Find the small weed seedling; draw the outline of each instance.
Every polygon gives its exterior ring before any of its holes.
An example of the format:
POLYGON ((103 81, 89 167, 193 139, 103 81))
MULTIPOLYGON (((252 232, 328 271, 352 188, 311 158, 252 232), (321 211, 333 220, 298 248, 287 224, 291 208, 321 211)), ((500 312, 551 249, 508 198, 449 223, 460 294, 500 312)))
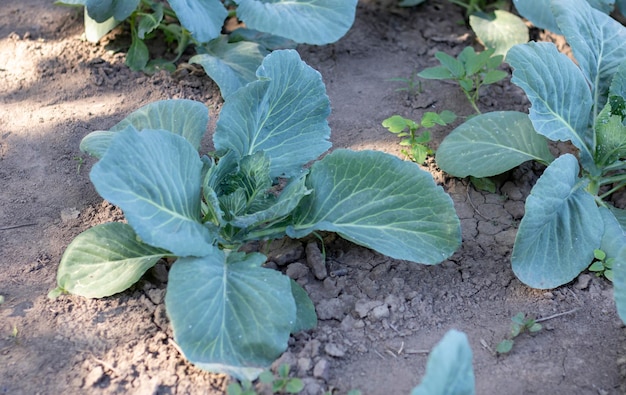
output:
POLYGON ((401 138, 400 145, 408 148, 400 151, 411 160, 419 164, 424 164, 427 156, 435 153, 426 144, 431 141, 430 133, 426 131, 417 134, 418 129, 423 128, 428 129, 436 125, 445 125, 454 121, 457 117, 453 112, 445 110, 439 114, 432 112, 426 112, 419 123, 398 115, 393 116, 384 120, 382 124, 385 127, 392 133, 397 135, 397 137, 401 138))
POLYGON ((472 47, 467 47, 455 58, 443 52, 439 51, 435 54, 441 65, 424 69, 424 70, 417 74, 420 78, 442 80, 452 80, 457 82, 476 113, 481 113, 477 105, 480 88, 485 85, 491 84, 499 81, 508 76, 506 72, 497 69, 503 61, 503 55, 498 55, 492 56, 495 50, 491 48, 480 53, 476 53, 472 47))
POLYGON ((81 169, 84 164, 84 160, 82 156, 76 156, 73 158, 77 163, 77 174, 79 174, 81 169))
POLYGON ((505 354, 511 351, 514 344, 514 339, 525 332, 534 333, 539 331, 542 329, 542 325, 536 322, 534 318, 527 317, 524 313, 520 312, 511 318, 512 322, 510 335, 509 339, 502 340, 496 347, 496 352, 499 354, 505 354))
MULTIPOLYGON (((259 375, 258 380, 261 383, 267 385, 271 388, 271 394, 295 394, 299 393, 303 390, 304 385, 301 379, 289 377, 290 368, 288 364, 283 364, 278 368, 277 377, 269 370, 263 372, 259 375)), ((254 395, 258 394, 250 380, 242 380, 240 384, 236 382, 230 383, 227 388, 227 395, 254 395)))
POLYGON ((613 265, 615 258, 607 258, 606 254, 603 250, 599 249, 594 249, 594 256, 595 260, 589 268, 589 271, 594 272, 596 276, 600 277, 604 276, 607 280, 613 281, 613 265))
POLYGON ((423 91, 422 83, 416 78, 418 73, 414 73, 408 78, 398 77, 389 79, 386 81, 401 83, 405 85, 395 90, 401 92, 407 92, 407 98, 421 94, 423 91))
POLYGON ((507 4, 507 0, 498 0, 494 1, 488 0, 449 0, 449 2, 464 8, 466 11, 466 18, 475 13, 485 12, 496 9, 503 9, 507 4))

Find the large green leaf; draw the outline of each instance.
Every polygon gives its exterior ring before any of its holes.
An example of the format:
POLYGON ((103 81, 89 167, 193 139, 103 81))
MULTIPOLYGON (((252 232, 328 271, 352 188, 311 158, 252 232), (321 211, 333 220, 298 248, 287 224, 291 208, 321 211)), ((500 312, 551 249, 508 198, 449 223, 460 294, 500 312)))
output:
POLYGON ((558 158, 549 166, 533 188, 526 201, 525 214, 519 227, 512 255, 512 263, 513 271, 520 280, 531 287, 544 289, 557 287, 572 280, 592 262, 594 249, 599 247, 604 228, 603 222, 593 196, 584 189, 584 181, 578 178, 579 168, 576 158, 569 153, 558 158))
POLYGON ((545 163, 551 162, 553 158, 548 148, 546 139, 536 132, 527 114, 511 111, 501 111, 482 114, 472 118, 455 129, 444 139, 436 153, 436 161, 439 167, 446 172, 457 177, 465 177, 470 175, 476 177, 487 177, 497 175, 509 170, 528 160, 535 160, 545 163))
POLYGON ((550 0, 513 0, 516 9, 521 16, 529 20, 536 27, 552 31, 557 34, 561 33, 556 23, 556 21, 551 11, 550 4, 550 0))
POLYGON ((469 16, 469 22, 472 29, 486 48, 495 48, 495 55, 501 55, 505 56, 510 48, 514 45, 529 42, 529 37, 528 28, 522 19, 512 13, 502 10, 495 10, 492 14, 477 13, 469 16))
POLYGON ((581 159, 584 164, 591 166, 594 147, 594 133, 589 124, 593 102, 590 90, 586 80, 580 69, 566 56, 558 51, 553 43, 538 43, 532 42, 515 46, 508 53, 507 60, 514 69, 512 81, 524 90, 532 105, 529 116, 537 132, 552 140, 571 141, 581 152, 581 159))
POLYGON ((195 149, 199 149, 201 140, 206 131, 209 118, 208 109, 203 103, 191 100, 181 99, 165 100, 153 102, 142 107, 130 114, 108 131, 96 131, 89 134, 82 140, 80 146, 81 150, 99 158, 105 153, 116 133, 131 127, 135 130, 140 131, 144 129, 157 129, 166 130, 185 138, 195 149))
POLYGON ((315 159, 330 147, 330 129, 326 119, 330 112, 330 104, 320 74, 301 60, 297 52, 293 50, 280 50, 272 53, 266 57, 257 71, 258 81, 252 82, 230 95, 222 108, 214 136, 215 149, 222 150, 230 149, 238 154, 240 158, 258 151, 264 151, 271 160, 271 176, 293 176, 301 173, 303 165, 315 159))
POLYGON ((225 20, 228 15, 228 12, 220 0, 169 0, 170 5, 174 11, 182 26, 186 28, 196 40, 201 43, 205 43, 217 38, 220 34, 225 20))
POLYGON ((90 42, 95 43, 97 42, 119 24, 120 22, 116 20, 112 17, 102 22, 98 22, 94 19, 90 17, 86 8, 85 8, 84 12, 84 16, 85 38, 90 42))
POLYGON ((616 72, 613 77, 609 90, 609 96, 620 96, 626 99, 626 62, 623 62, 618 68, 616 72))
MULTIPOLYGON (((559 27, 551 9, 551 0, 512 0, 519 14, 530 21, 536 26, 540 28, 546 29, 558 34, 561 34, 559 27)), ((612 11, 615 1, 613 0, 586 0, 592 7, 601 11, 607 14, 612 11)), ((571 6, 574 11, 581 9, 573 4, 571 6)))
POLYGON ((175 339, 187 359, 199 367, 210 371, 226 373, 241 379, 254 379, 262 369, 266 368, 286 349, 289 336, 296 324, 296 307, 289 278, 277 271, 261 267, 267 258, 260 254, 230 253, 227 257, 222 250, 215 248, 206 256, 199 258, 184 258, 177 261, 170 271, 165 304, 174 332, 175 339))
POLYGON ((606 259, 615 258, 617 259, 621 251, 626 245, 626 234, 620 225, 618 221, 612 212, 612 211, 605 207, 601 207, 599 208, 604 228, 603 235, 601 240, 600 249, 606 253, 606 259))
POLYGON ((298 283, 291 279, 292 294, 296 305, 297 313, 296 321, 291 333, 296 333, 301 331, 313 329, 317 326, 317 317, 314 305, 307 293, 298 283))
POLYGON ((104 22, 112 17, 118 21, 123 21, 131 15, 137 8, 141 0, 86 0, 85 4, 90 16, 95 20, 100 23, 104 22))
POLYGON ((163 256, 169 254, 167 251, 152 247, 140 241, 135 233, 129 225, 122 223, 107 223, 90 228, 79 235, 72 241, 65 251, 61 260, 57 274, 58 290, 91 298, 98 298, 112 295, 123 291, 132 285, 163 256))
POLYGON ((604 230, 600 248, 606 253, 606 259, 614 259, 612 268, 613 274, 614 296, 618 313, 623 322, 626 322, 626 233, 614 215, 613 211, 606 208, 600 208, 600 212, 604 223, 604 230))
POLYGON ((385 153, 373 151, 336 150, 313 165, 306 184, 313 192, 302 200, 294 216, 294 226, 288 229, 289 237, 301 237, 316 230, 337 232, 344 238, 394 258, 429 264, 439 263, 451 255, 458 247, 461 241, 459 221, 450 198, 441 187, 435 185, 431 175, 414 164, 385 153))
POLYGON ((269 33, 287 38, 297 42, 318 45, 325 45, 336 41, 346 34, 352 25, 355 17, 357 0, 234 0, 238 4, 237 15, 249 28, 269 33))
POLYGON ((624 123, 626 104, 624 100, 621 96, 612 96, 607 103, 597 118, 595 130, 597 135, 596 162, 601 166, 607 166, 622 158, 626 157, 626 127, 624 123))
POLYGON ((614 206, 610 205, 608 207, 621 227, 624 232, 626 232, 626 210, 622 209, 615 208, 614 206))
POLYGON ((572 48, 578 64, 585 75, 594 95, 594 115, 599 113, 606 102, 609 86, 618 66, 626 61, 626 28, 607 14, 594 9, 584 0, 552 0, 553 11, 556 17, 557 22, 568 43, 572 48))
POLYGON ((429 356, 426 369, 426 373, 420 385, 412 390, 411 395, 471 395, 475 394, 475 380, 472 362, 473 354, 466 335, 462 332, 454 330, 449 330, 442 340, 437 344, 429 356))
POLYGON ((166 249, 178 256, 202 256, 211 251, 214 237, 211 231, 200 222, 201 214, 200 210, 202 162, 193 146, 182 137, 163 130, 144 130, 142 133, 129 129, 118 133, 111 143, 110 147, 100 161, 93 166, 90 177, 100 195, 123 210, 129 223, 143 241, 153 246, 166 249))
POLYGON ((257 80, 256 71, 261 64, 268 52, 257 43, 245 41, 229 43, 227 36, 221 36, 220 38, 213 40, 199 49, 200 53, 192 57, 189 62, 201 65, 209 77, 214 80, 220 89, 222 97, 226 99, 231 94, 248 83, 257 80))

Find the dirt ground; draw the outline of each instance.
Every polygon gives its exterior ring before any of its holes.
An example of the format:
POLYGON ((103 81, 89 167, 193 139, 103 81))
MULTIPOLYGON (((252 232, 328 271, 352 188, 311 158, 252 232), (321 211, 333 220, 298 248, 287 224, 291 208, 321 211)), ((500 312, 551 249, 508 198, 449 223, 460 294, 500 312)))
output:
MULTIPOLYGON (((67 295, 52 301, 45 296, 55 285, 56 269, 64 249, 77 234, 97 223, 122 219, 122 213, 99 198, 87 176, 94 161, 81 154, 78 143, 90 131, 108 129, 138 107, 161 98, 190 98, 208 104, 214 121, 222 104, 216 85, 200 71, 182 67, 174 74, 161 73, 151 76, 130 71, 123 63, 123 54, 114 50, 128 40, 110 35, 98 46, 82 40, 82 12, 52 5, 49 0, 4 0, 0 15, 0 292, 5 300, 0 306, 0 394, 223 394, 229 378, 201 371, 185 361, 173 344, 163 303, 167 274, 165 265, 157 265, 132 290, 97 301, 67 295)), ((626 362, 624 327, 616 314, 611 283, 586 273, 571 284, 552 290, 533 290, 520 283, 512 273, 509 260, 524 201, 542 168, 527 163, 499 180, 498 193, 477 192, 463 180, 447 178, 432 164, 428 167, 452 197, 462 223, 463 246, 441 265, 427 266, 394 260, 330 236, 327 240, 327 269, 344 275, 317 280, 306 265, 303 242, 285 242, 290 257, 281 268, 295 275, 314 300, 320 320, 317 329, 295 335, 278 363, 289 363, 297 376, 304 379, 308 394, 344 393, 357 388, 365 395, 408 394, 424 374, 428 352, 451 327, 467 333, 473 349, 477 394, 624 394, 623 370, 626 362), (544 320, 544 329, 533 336, 522 335, 509 355, 496 357, 491 350, 508 334, 511 317, 520 311, 544 320)), ((435 63, 433 55, 438 49, 456 55, 464 46, 476 44, 470 31, 463 24, 463 11, 443 0, 431 0, 416 9, 400 9, 371 1, 359 3, 355 25, 338 43, 322 47, 299 46, 302 58, 323 75, 333 109, 330 122, 334 147, 383 150, 401 156, 396 138, 381 126, 382 120, 396 113, 417 119, 426 111, 450 109, 464 116, 472 112, 455 85, 427 80, 417 96, 395 90, 402 85, 387 80, 407 76, 435 63)), ((507 80, 486 89, 479 106, 484 110, 527 110, 528 103, 521 91, 507 80)), ((434 148, 451 129, 439 128, 434 131, 434 148)))

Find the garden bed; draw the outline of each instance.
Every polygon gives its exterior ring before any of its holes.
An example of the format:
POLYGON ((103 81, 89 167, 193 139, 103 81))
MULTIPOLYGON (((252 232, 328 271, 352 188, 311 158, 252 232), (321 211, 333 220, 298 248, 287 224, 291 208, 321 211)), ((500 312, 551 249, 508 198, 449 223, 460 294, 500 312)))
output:
MULTIPOLYGON (((82 40, 82 13, 39 0, 9 1, 0 13, 0 219, 0 294, 5 298, 0 309, 0 393, 126 393, 149 394, 224 393, 228 378, 204 372, 185 361, 173 343, 163 304, 168 265, 158 263, 137 285, 123 293, 95 301, 71 295, 49 300, 45 295, 55 287, 56 271, 63 250, 76 235, 94 224, 123 219, 121 212, 98 197, 87 175, 94 161, 78 151, 79 141, 92 130, 107 130, 141 105, 169 97, 199 100, 210 107, 210 133, 223 102, 216 85, 197 66, 182 64, 174 74, 163 72, 150 76, 128 70, 122 53, 116 52, 121 40, 112 33, 97 46, 82 40)), ((443 264, 428 266, 394 260, 327 234, 325 239, 327 276, 315 276, 307 260, 305 244, 316 239, 272 245, 269 258, 286 257, 277 268, 293 274, 310 294, 320 319, 317 329, 294 335, 287 351, 277 362, 290 364, 295 375, 304 379, 306 394, 359 389, 364 394, 408 394, 424 374, 428 353, 450 328, 467 333, 474 355, 477 394, 624 393, 624 329, 614 307, 612 284, 586 272, 573 283, 551 290, 532 290, 518 281, 511 270, 510 258, 517 227, 525 210, 523 203, 544 168, 527 163, 497 179, 498 193, 478 192, 465 180, 452 179, 438 170, 431 159, 426 167, 452 198, 462 225, 463 245, 443 264), (496 356, 492 350, 508 335, 512 316, 520 312, 544 321, 540 332, 518 337, 510 354, 496 356)), ((442 0, 430 0, 418 8, 404 9, 371 1, 360 2, 354 27, 337 43, 322 47, 298 46, 302 59, 323 75, 333 111, 329 119, 333 148, 374 149, 401 156, 396 137, 380 125, 393 113, 418 120, 425 111, 452 110, 463 117, 473 112, 455 84, 424 80, 420 94, 395 90, 404 86, 388 79, 405 76, 435 64, 434 53, 440 50, 455 56, 466 46, 475 44, 471 31, 463 23, 463 10, 442 0)), ((486 88, 479 103, 482 111, 509 110, 527 111, 529 104, 522 91, 506 80, 486 88)), ((434 149, 452 127, 433 129, 434 149)), ((209 132, 203 148, 211 149, 209 132)))

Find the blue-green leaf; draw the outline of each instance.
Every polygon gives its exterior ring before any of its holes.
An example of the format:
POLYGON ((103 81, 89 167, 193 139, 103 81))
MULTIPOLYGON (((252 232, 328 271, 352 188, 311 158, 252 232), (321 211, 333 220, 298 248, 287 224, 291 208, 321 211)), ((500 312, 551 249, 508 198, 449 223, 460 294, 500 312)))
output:
POLYGON ((621 227, 624 232, 626 232, 626 210, 622 209, 615 208, 614 206, 610 205, 608 207, 621 227))
POLYGON ((626 246, 626 234, 620 225, 613 213, 607 208, 601 207, 599 208, 604 228, 603 234, 599 248, 606 254, 606 259, 614 258, 617 259, 621 250, 626 246))
POLYGON ((429 264, 439 263, 451 255, 458 247, 461 241, 459 221, 450 198, 433 180, 431 175, 414 164, 385 153, 373 151, 354 152, 347 150, 336 150, 313 165, 306 184, 313 192, 302 200, 294 216, 293 227, 287 230, 290 237, 301 237, 316 230, 332 231, 351 241, 378 251, 393 258, 429 264))
POLYGON ((118 21, 123 21, 131 15, 138 7, 140 0, 86 0, 85 4, 91 18, 101 23, 112 17, 118 21))
POLYGON ((578 63, 592 89, 594 96, 594 115, 599 113, 606 102, 609 87, 612 77, 616 73, 618 66, 626 61, 626 28, 607 14, 592 8, 585 0, 552 0, 553 11, 556 17, 557 22, 568 43, 571 47, 578 63))
POLYGON ((346 34, 352 25, 355 15, 357 0, 236 0, 237 6, 237 15, 249 28, 288 38, 299 43, 318 45, 325 45, 336 41, 346 34))
POLYGON ((599 247, 604 228, 600 213, 593 196, 584 189, 584 182, 578 177, 579 167, 576 158, 570 154, 565 154, 557 159, 549 166, 533 188, 526 201, 525 214, 519 227, 512 255, 512 268, 517 277, 524 283, 534 288, 544 289, 557 287, 570 281, 587 268, 593 259, 593 250, 599 247))
POLYGON ((462 332, 454 330, 449 330, 442 340, 437 344, 429 356, 426 369, 426 373, 420 385, 412 390, 411 395, 471 395, 475 394, 475 380, 472 362, 473 354, 466 335, 462 332))
POLYGON ((112 17, 102 22, 98 22, 94 19, 90 17, 85 7, 84 15, 85 37, 89 42, 96 43, 105 35, 118 25, 120 22, 116 20, 112 17))
POLYGON ((209 119, 208 108, 203 104, 196 101, 181 99, 175 100, 164 100, 150 103, 133 112, 120 122, 107 131, 98 131, 90 133, 81 142, 80 146, 81 150, 99 158, 105 153, 113 138, 117 133, 130 127, 135 130, 140 131, 144 129, 157 129, 166 130, 185 138, 195 149, 199 149, 201 140, 206 131, 209 119))
POLYGON ((546 139, 536 132, 527 114, 511 111, 501 111, 482 114, 472 118, 455 129, 443 140, 436 153, 436 161, 439 167, 446 172, 457 177, 465 177, 469 175, 476 177, 488 177, 500 174, 513 168, 528 160, 535 160, 545 163, 550 163, 554 159, 548 148, 546 139))
POLYGON ((618 68, 616 72, 613 77, 613 79, 609 88, 609 96, 619 96, 626 99, 626 62, 623 62, 618 68))
POLYGON ((294 334, 301 331, 313 329, 317 326, 317 317, 314 305, 307 293, 298 283, 291 279, 292 294, 296 305, 297 313, 296 322, 292 331, 294 334))
POLYGON ((469 16, 469 22, 471 27, 485 47, 495 49, 494 55, 501 55, 505 56, 510 48, 514 45, 529 42, 529 37, 528 28, 521 18, 509 12, 502 10, 496 10, 491 14, 477 13, 469 16))
POLYGON ((607 103, 596 119, 596 124, 595 128, 597 139, 596 154, 595 152, 596 163, 601 166, 605 166, 610 165, 621 158, 626 157, 626 127, 624 124, 625 100, 620 96, 612 96, 607 103))
POLYGON ((271 160, 271 177, 284 176, 290 177, 301 173, 303 165, 315 159, 330 148, 330 129, 326 119, 330 112, 330 104, 321 75, 301 60, 297 52, 293 50, 280 50, 272 53, 266 57, 257 72, 259 80, 249 84, 230 95, 223 106, 214 136, 215 147, 219 150, 233 150, 240 158, 258 151, 264 151, 271 160))
POLYGON ((123 210, 129 223, 145 243, 168 250, 178 256, 202 256, 211 251, 214 237, 211 231, 200 222, 201 214, 200 210, 202 162, 193 146, 182 137, 163 130, 145 130, 140 133, 130 129, 120 132, 112 141, 110 147, 100 161, 93 166, 90 177, 100 195, 123 210))
POLYGON ((205 43, 219 37, 225 20, 228 14, 228 12, 220 0, 169 0, 170 5, 176 14, 181 23, 181 25, 187 29, 195 39, 201 43, 205 43))
POLYGON ((261 64, 268 52, 257 43, 249 42, 245 41, 241 42, 229 43, 227 36, 221 36, 202 47, 201 53, 192 57, 189 62, 201 65, 209 77, 214 80, 220 89, 222 97, 226 99, 230 95, 237 90, 248 83, 257 80, 256 71, 261 64))
POLYGON ((516 9, 521 16, 529 20, 535 26, 539 28, 549 30, 557 34, 561 34, 550 7, 550 0, 513 0, 516 9))
POLYGON ((524 89, 532 105, 529 116, 537 132, 552 140, 571 141, 581 152, 581 159, 584 165, 591 166, 593 162, 594 140, 593 130, 590 126, 590 113, 593 103, 590 89, 582 72, 568 57, 558 51, 553 43, 538 43, 532 42, 515 46, 508 53, 507 60, 514 69, 512 82, 524 89))
POLYGON ((165 303, 174 332, 175 340, 187 359, 202 369, 230 374, 240 379, 253 379, 286 349, 289 336, 296 322, 296 309, 290 279, 277 271, 261 267, 267 258, 260 254, 230 253, 227 257, 221 249, 213 248, 208 255, 200 258, 185 258, 177 260, 170 271, 165 303))
MULTIPOLYGON (((557 34, 561 34, 554 15, 551 9, 551 0, 512 0, 519 14, 533 23, 537 27, 549 30, 557 34)), ((588 3, 594 8, 608 14, 613 10, 615 0, 587 0, 588 3)), ((574 11, 581 12, 579 7, 573 4, 570 6, 574 11)))
POLYGON ((135 233, 128 224, 120 223, 107 223, 90 228, 79 235, 72 241, 65 251, 61 260, 57 274, 57 282, 60 290, 90 298, 98 298, 112 295, 123 291, 132 285, 163 256, 169 254, 167 251, 152 247, 140 241, 135 233))

